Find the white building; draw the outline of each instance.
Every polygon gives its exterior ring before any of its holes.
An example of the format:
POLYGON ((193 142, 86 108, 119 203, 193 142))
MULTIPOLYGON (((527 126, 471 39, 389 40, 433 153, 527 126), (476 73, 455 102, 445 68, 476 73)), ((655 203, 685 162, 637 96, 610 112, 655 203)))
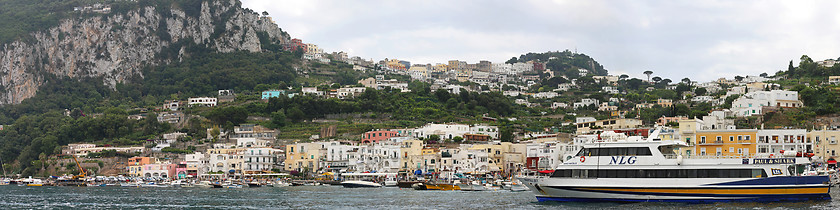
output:
POLYGON ((596 118, 592 117, 577 117, 576 116, 575 123, 579 123, 592 122, 597 121, 596 118))
POLYGON ((744 95, 733 101, 731 110, 738 116, 744 117, 745 116, 762 115, 762 107, 768 106, 775 107, 781 107, 785 108, 792 107, 803 107, 803 103, 798 98, 798 92, 783 90, 772 90, 770 91, 759 91, 747 93, 744 95))
POLYGON ((354 146, 345 144, 335 141, 325 142, 324 143, 326 150, 326 163, 327 168, 331 171, 341 172, 346 171, 350 164, 351 156, 357 155, 359 150, 359 146, 354 146))
POLYGON ((371 145, 363 145, 359 147, 358 151, 355 155, 351 155, 349 161, 349 166, 350 170, 358 172, 396 173, 400 171, 400 159, 399 155, 400 151, 400 145, 388 144, 380 142, 381 143, 375 143, 371 145))
POLYGON ((339 88, 337 91, 337 96, 339 99, 343 99, 352 98, 361 95, 367 89, 364 87, 347 87, 343 88, 339 88))
POLYGON ((496 139, 499 137, 498 134, 499 131, 497 126, 479 125, 472 125, 474 126, 470 126, 470 134, 476 134, 489 135, 491 138, 496 139))
POLYGON ((551 106, 552 109, 567 108, 568 106, 568 104, 560 102, 553 102, 551 106))
POLYGON ((552 141, 548 142, 536 143, 530 143, 526 145, 526 158, 538 158, 538 163, 534 164, 529 162, 530 165, 536 165, 538 169, 544 170, 547 169, 553 169, 557 167, 562 162, 562 158, 561 153, 563 150, 562 148, 558 149, 558 143, 552 141))
POLYGON ((735 129, 734 118, 734 114, 732 111, 725 109, 721 110, 717 110, 713 111, 707 116, 703 116, 702 121, 701 130, 708 130, 731 129, 735 129))
POLYGON ((611 94, 618 94, 619 92, 618 88, 613 86, 603 86, 601 92, 603 92, 611 94))
POLYGON ((692 98, 691 99, 692 102, 703 103, 712 103, 713 105, 717 103, 714 102, 717 102, 716 98, 712 96, 696 96, 692 98))
POLYGON ((554 98, 558 96, 559 96, 559 94, 555 92, 539 92, 533 95, 534 98, 554 98))
POLYGON ((814 147, 812 141, 806 137, 806 129, 761 129, 757 131, 758 140, 757 145, 757 154, 765 155, 774 154, 778 156, 783 151, 812 152, 814 147))
POLYGON ((490 172, 489 160, 490 162, 489 156, 486 150, 482 149, 468 149, 473 146, 469 144, 461 144, 458 149, 456 153, 452 154, 452 161, 451 165, 455 172, 463 174, 467 173, 476 174, 486 173, 490 172))
POLYGON ((244 159, 244 163, 243 170, 247 173, 248 171, 257 172, 266 172, 271 171, 274 167, 276 159, 276 156, 279 152, 279 150, 267 147, 263 147, 261 148, 249 148, 245 150, 244 159))
POLYGON ((598 106, 599 102, 597 99, 585 98, 579 102, 575 102, 573 105, 574 108, 577 109, 584 107, 591 106, 598 106))
POLYGON ((191 107, 195 106, 214 107, 217 105, 217 98, 211 97, 200 97, 196 98, 189 98, 188 101, 188 105, 191 107))
POLYGON ((205 174, 210 171, 210 164, 209 159, 207 155, 200 152, 196 152, 192 154, 186 154, 184 164, 186 164, 188 174, 205 174))

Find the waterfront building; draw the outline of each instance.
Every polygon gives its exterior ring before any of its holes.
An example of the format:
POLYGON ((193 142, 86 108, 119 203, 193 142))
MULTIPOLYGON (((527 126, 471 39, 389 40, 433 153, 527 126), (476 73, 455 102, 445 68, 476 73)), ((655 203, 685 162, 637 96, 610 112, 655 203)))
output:
POLYGON ((400 145, 396 144, 392 144, 383 141, 383 142, 376 143, 369 145, 360 145, 358 151, 355 155, 350 155, 350 160, 349 169, 353 171, 360 172, 396 173, 400 170, 400 158, 398 154, 400 153, 400 145))
POLYGON ((734 129, 730 130, 724 129, 718 130, 696 130, 695 147, 694 155, 705 156, 748 156, 756 152, 757 142, 757 129, 734 129))
POLYGON ((211 171, 209 167, 210 163, 207 154, 206 154, 200 152, 196 152, 192 154, 185 154, 185 161, 183 162, 186 166, 186 171, 187 175, 190 175, 194 177, 198 177, 200 173, 201 174, 205 174, 211 171))
POLYGON ((778 155, 782 155, 781 152, 786 151, 809 152, 813 151, 813 142, 809 139, 806 138, 806 129, 761 129, 757 131, 758 141, 757 145, 758 149, 757 154, 762 155, 768 155, 773 154, 778 155))
POLYGON ((415 161, 418 157, 422 155, 422 150, 425 146, 423 141, 415 139, 408 139, 410 140, 405 140, 400 143, 400 161, 401 171, 411 174, 415 170, 420 169, 420 165, 415 161))
POLYGON ((815 143, 814 150, 815 156, 822 159, 826 161, 831 158, 836 160, 838 155, 840 155, 840 144, 837 142, 840 141, 840 130, 833 129, 829 129, 825 126, 820 130, 813 130, 806 133, 808 140, 815 143))
POLYGON ((244 173, 249 174, 270 173, 272 169, 274 169, 275 162, 277 158, 276 154, 282 151, 268 147, 260 147, 258 148, 247 148, 244 152, 243 161, 244 159, 244 165, 243 167, 244 173))
POLYGON ((329 142, 324 142, 325 147, 326 151, 326 162, 324 163, 327 171, 336 172, 347 172, 350 164, 350 158, 352 155, 356 155, 360 147, 347 144, 343 144, 337 141, 331 141, 329 142))
POLYGON ((394 131, 384 130, 379 130, 375 131, 369 131, 362 134, 361 143, 376 143, 380 141, 389 139, 390 138, 400 136, 398 132, 394 131))
POLYGON ((326 146, 320 142, 313 142, 311 143, 299 143, 288 145, 287 144, 285 154, 286 152, 285 166, 287 171, 310 172, 317 172, 322 166, 322 156, 325 160, 326 154, 326 146))

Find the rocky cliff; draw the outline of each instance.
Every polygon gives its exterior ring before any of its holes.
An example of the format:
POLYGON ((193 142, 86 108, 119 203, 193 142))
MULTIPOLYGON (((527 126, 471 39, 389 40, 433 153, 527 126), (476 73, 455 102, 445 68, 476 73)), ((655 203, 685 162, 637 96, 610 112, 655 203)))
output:
POLYGON ((288 42, 289 38, 278 26, 269 20, 250 10, 242 8, 237 0, 214 0, 201 3, 200 10, 193 8, 191 15, 176 6, 147 6, 118 14, 96 15, 82 15, 61 21, 60 25, 46 30, 32 33, 33 40, 17 41, 0 46, 0 104, 16 104, 27 98, 34 96, 39 86, 45 82, 45 75, 51 74, 76 78, 82 77, 101 76, 105 79, 104 83, 112 86, 134 75, 142 76, 141 68, 146 65, 153 65, 170 62, 182 58, 187 53, 183 43, 187 41, 220 52, 245 51, 257 52, 262 48, 257 33, 264 32, 275 42, 282 44, 288 42), (162 51, 175 52, 167 54, 162 51))

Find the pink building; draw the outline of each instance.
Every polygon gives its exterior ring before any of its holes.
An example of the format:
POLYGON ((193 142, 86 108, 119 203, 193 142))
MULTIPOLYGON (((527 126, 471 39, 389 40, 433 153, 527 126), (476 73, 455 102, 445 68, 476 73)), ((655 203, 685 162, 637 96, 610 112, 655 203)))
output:
POLYGON ((374 143, 378 142, 382 140, 386 140, 392 137, 398 137, 399 135, 397 132, 393 131, 370 131, 363 134, 362 137, 361 143, 374 143))

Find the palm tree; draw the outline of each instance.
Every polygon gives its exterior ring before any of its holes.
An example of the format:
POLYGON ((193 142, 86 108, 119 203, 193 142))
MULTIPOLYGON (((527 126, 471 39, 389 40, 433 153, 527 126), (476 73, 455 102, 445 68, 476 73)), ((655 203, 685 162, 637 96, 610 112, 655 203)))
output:
POLYGON ((657 76, 652 78, 655 83, 657 83, 662 80, 662 78, 657 76))
POLYGON ((691 86, 691 80, 688 78, 684 78, 681 80, 684 84, 685 83, 689 86, 691 86))
POLYGON ((622 80, 629 78, 629 76, 625 74, 623 74, 619 76, 619 79, 622 80))
POLYGON ((650 82, 650 74, 651 76, 653 72, 649 70, 645 71, 642 73, 648 76, 646 77, 648 78, 647 81, 650 82))

